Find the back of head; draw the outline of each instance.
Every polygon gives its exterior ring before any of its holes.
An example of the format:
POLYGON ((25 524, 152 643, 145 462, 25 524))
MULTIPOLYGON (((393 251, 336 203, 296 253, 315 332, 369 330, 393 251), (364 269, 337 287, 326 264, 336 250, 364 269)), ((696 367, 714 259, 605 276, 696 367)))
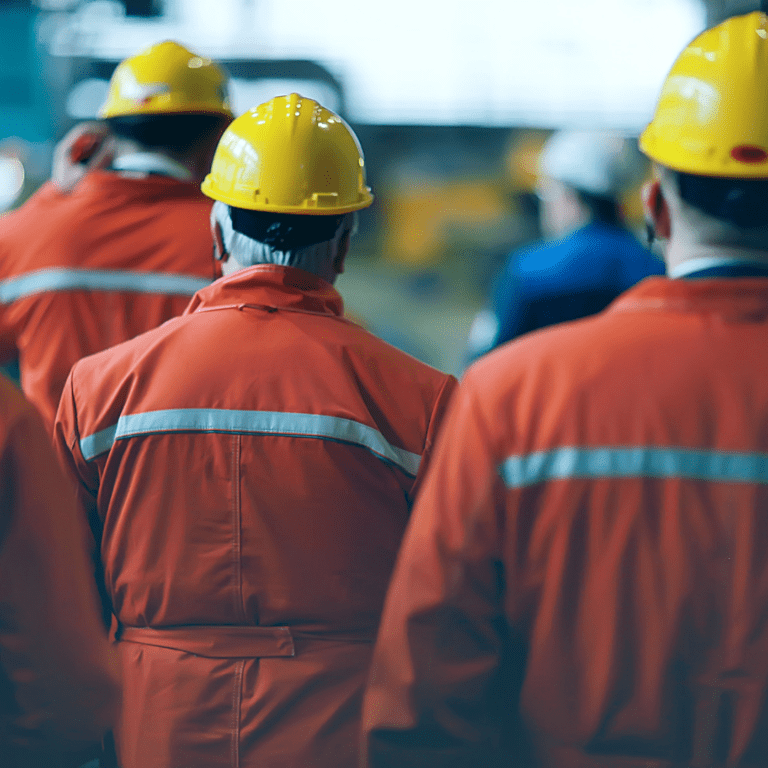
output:
POLYGON ((221 138, 209 173, 202 185, 202 191, 218 203, 213 207, 225 239, 224 245, 243 263, 267 262, 289 264, 315 271, 309 263, 325 255, 328 249, 315 247, 336 241, 343 230, 351 231, 355 212, 370 205, 374 199, 366 185, 363 154, 356 136, 342 118, 314 101, 295 94, 275 98, 250 110, 232 122, 221 138))
POLYGON ((664 168, 668 187, 693 213, 696 226, 721 231, 715 239, 739 241, 739 231, 768 229, 768 15, 755 12, 731 18, 701 34, 685 48, 673 65, 663 87, 653 119, 641 136, 640 147, 647 156, 664 168))
POLYGON ((150 148, 166 148, 179 152, 186 151, 200 140, 216 131, 232 117, 227 94, 228 76, 217 64, 198 55, 176 42, 166 41, 152 46, 120 63, 112 75, 107 98, 98 115, 107 120, 114 134, 150 148))

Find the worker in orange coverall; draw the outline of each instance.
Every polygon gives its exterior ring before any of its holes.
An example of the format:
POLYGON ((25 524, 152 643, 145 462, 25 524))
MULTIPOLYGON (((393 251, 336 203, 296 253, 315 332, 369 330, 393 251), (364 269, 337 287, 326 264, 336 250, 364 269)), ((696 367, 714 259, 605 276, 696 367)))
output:
POLYGON ((168 41, 156 45, 122 62, 113 73, 107 99, 101 110, 110 134, 107 140, 86 131, 66 139, 64 156, 58 157, 53 176, 63 179, 64 190, 50 181, 17 210, 0 219, 0 359, 18 358, 22 388, 51 427, 67 374, 75 360, 128 339, 182 313, 194 292, 214 279, 208 223, 211 205, 198 186, 208 170, 216 144, 231 116, 226 93, 227 77, 215 63, 201 58, 177 43, 168 41), (75 171, 89 159, 101 167, 91 171, 68 193, 67 169, 75 171))
POLYGON ((75 507, 73 488, 62 474, 38 414, 6 378, 0 375, 0 765, 4 768, 56 768, 78 764, 98 753, 100 740, 116 719, 119 697, 117 670, 98 609, 98 601, 86 548, 87 527, 75 507))
POLYGON ((665 245, 668 277, 651 277, 628 291, 600 315, 535 333, 500 349, 470 368, 455 398, 403 544, 384 610, 362 717, 369 767, 512 766, 567 768, 742 768, 768 765, 768 225, 768 16, 755 13, 730 19, 697 37, 681 54, 667 78, 653 120, 640 139, 642 150, 656 163, 657 177, 645 188, 646 215, 665 245))
POLYGON ((362 695, 384 594, 413 498, 456 379, 409 357, 343 317, 342 299, 332 285, 342 268, 359 211, 372 203, 357 137, 340 117, 309 99, 293 94, 272 99, 235 120, 223 135, 202 190, 214 200, 212 227, 224 276, 196 295, 185 314, 142 336, 76 363, 66 384, 56 422, 55 444, 77 482, 104 566, 104 596, 114 615, 113 628, 124 676, 124 706, 114 735, 121 768, 353 768, 357 763, 362 695))

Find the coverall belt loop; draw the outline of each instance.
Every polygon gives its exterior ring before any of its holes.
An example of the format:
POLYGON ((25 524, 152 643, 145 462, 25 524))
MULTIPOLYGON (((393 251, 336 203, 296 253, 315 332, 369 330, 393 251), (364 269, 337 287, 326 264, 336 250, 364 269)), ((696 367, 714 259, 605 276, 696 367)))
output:
POLYGON ((289 627, 233 626, 225 625, 199 625, 195 626, 153 628, 121 626, 116 635, 117 640, 172 649, 209 658, 245 658, 290 657, 296 654, 292 633, 289 627))

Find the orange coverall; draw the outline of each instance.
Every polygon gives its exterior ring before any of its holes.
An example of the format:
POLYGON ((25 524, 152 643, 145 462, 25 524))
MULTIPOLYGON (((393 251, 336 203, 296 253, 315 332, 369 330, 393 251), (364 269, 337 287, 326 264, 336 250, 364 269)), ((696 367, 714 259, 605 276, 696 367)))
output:
POLYGON ((137 338, 75 364, 66 385, 56 423, 55 446, 75 477, 101 553, 106 597, 111 605, 125 682, 123 712, 115 734, 121 768, 289 768, 352 768, 357 764, 360 705, 383 598, 413 497, 455 380, 398 351, 342 317, 342 300, 332 286, 307 272, 289 267, 259 264, 221 279, 198 293, 185 315, 137 338))
POLYGON ((57 768, 65 754, 86 756, 89 746, 97 755, 100 739, 115 720, 119 696, 117 671, 99 613, 92 566, 86 554, 87 527, 75 507, 73 488, 62 474, 39 416, 8 380, 0 375, 0 765, 4 768, 57 768))
POLYGON ((74 361, 142 333, 183 312, 193 293, 213 280, 212 246, 209 228, 210 200, 201 194, 198 185, 162 176, 128 178, 113 172, 94 171, 86 175, 69 195, 61 193, 49 182, 21 207, 0 219, 0 362, 18 357, 23 390, 51 428, 66 377, 74 361))
POLYGON ((647 278, 597 317, 538 332, 500 349, 470 369, 452 406, 399 555, 384 610, 362 717, 369 767, 550 766, 561 768, 768 766, 768 279, 675 280, 647 278))

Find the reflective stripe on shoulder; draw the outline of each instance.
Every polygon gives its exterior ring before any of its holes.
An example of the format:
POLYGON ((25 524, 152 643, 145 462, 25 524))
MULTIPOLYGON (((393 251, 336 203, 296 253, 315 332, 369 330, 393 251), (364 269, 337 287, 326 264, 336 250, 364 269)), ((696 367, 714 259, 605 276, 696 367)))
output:
POLYGON ((109 450, 116 441, 137 436, 185 431, 283 435, 336 440, 361 446, 413 476, 417 474, 421 459, 419 455, 391 445, 380 432, 371 427, 350 419, 324 415, 283 412, 229 410, 219 409, 172 409, 121 416, 116 424, 81 439, 80 446, 84 458, 88 461, 109 450))
POLYGON ((0 302, 7 303, 42 292, 78 290, 121 291, 168 294, 190 296, 210 283, 208 279, 179 274, 112 270, 93 270, 62 268, 54 268, 40 270, 5 280, 0 281, 0 302))
POLYGON ((675 478, 723 482, 768 483, 768 454, 701 450, 661 447, 616 448, 610 447, 588 448, 565 447, 548 451, 510 456, 502 464, 499 471, 506 487, 519 488, 553 480, 572 479, 649 478, 675 478))

